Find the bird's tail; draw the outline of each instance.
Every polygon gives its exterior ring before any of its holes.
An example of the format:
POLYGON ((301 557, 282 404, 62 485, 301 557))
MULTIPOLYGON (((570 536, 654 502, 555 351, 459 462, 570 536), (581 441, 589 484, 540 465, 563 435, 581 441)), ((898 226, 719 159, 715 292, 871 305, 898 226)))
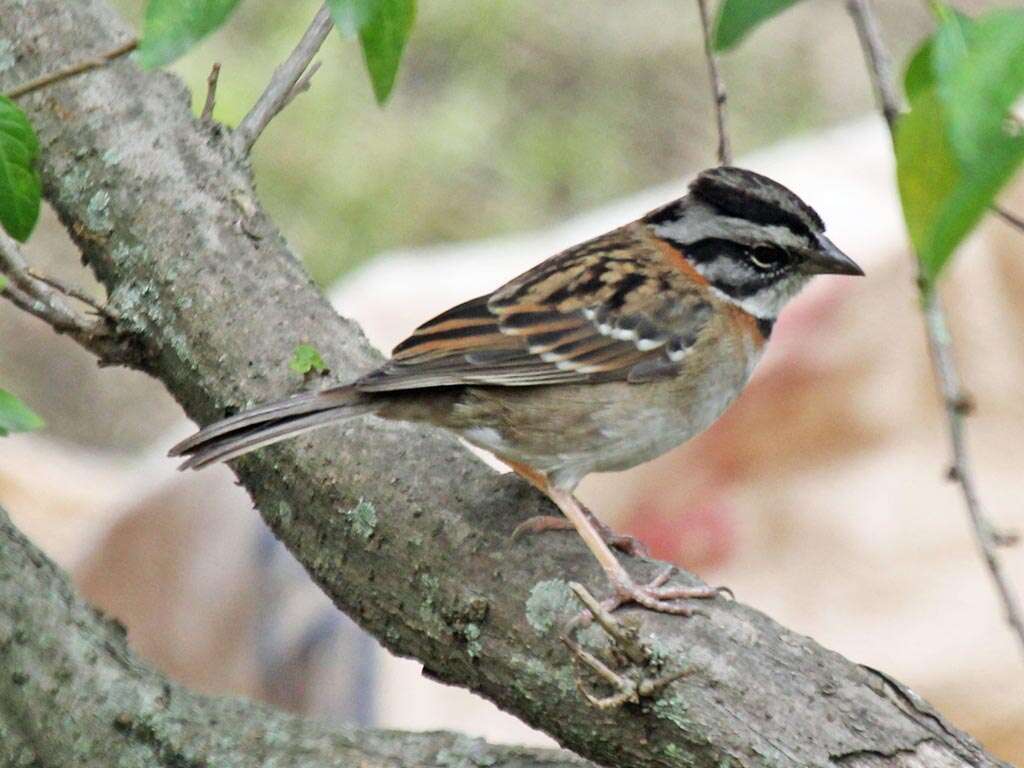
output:
POLYGON ((358 392, 352 386, 338 386, 317 392, 303 393, 281 400, 262 405, 212 424, 176 445, 169 452, 169 456, 187 456, 180 469, 198 469, 210 464, 229 460, 263 447, 334 422, 372 411, 375 407, 371 398, 358 392))

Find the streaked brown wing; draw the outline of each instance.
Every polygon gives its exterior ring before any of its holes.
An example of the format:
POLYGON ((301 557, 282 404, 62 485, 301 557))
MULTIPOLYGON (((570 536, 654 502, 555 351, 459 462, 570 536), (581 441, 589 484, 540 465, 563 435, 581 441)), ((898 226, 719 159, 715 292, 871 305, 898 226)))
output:
POLYGON ((712 309, 700 289, 665 258, 640 225, 630 225, 556 255, 491 294, 468 301, 428 321, 395 348, 389 362, 357 382, 358 389, 369 392, 458 385, 529 386, 560 383, 593 383, 616 380, 638 382, 673 375, 709 318, 712 309))

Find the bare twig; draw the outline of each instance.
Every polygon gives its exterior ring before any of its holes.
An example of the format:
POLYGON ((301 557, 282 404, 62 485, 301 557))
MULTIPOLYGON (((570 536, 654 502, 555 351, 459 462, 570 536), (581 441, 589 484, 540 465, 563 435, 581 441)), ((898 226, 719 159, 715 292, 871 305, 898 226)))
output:
POLYGON ((727 95, 724 83, 719 71, 717 59, 714 53, 711 37, 711 28, 707 0, 696 0, 700 11, 705 51, 715 110, 719 140, 717 152, 718 161, 720 165, 730 165, 732 161, 731 145, 726 125, 727 105, 727 95))
POLYGON ((318 72, 322 65, 322 61, 316 61, 311 65, 292 89, 288 96, 285 106, 287 106, 296 96, 309 90, 313 76, 318 72))
POLYGON ((215 62, 212 66, 210 73, 207 79, 207 88, 206 95, 200 118, 204 122, 211 122, 216 102, 216 94, 221 66, 219 62, 215 62))
POLYGON ((1024 648, 1024 623, 1018 599, 1004 572, 996 550, 1002 543, 1003 536, 996 532, 985 516, 978 495, 965 442, 965 415, 970 412, 971 405, 963 390, 953 354, 951 334, 939 298, 933 289, 924 293, 924 314, 930 351, 934 370, 943 394, 953 457, 949 475, 961 488, 979 551, 991 575, 1003 604, 1007 620, 1024 648))
POLYGON ((69 287, 52 278, 39 276, 30 269, 16 242, 0 230, 0 271, 9 281, 0 293, 17 307, 49 324, 56 332, 68 335, 99 356, 102 362, 123 362, 132 359, 135 354, 128 339, 119 335, 115 315, 79 289, 69 287), (96 315, 90 318, 76 310, 66 300, 67 296, 88 305, 96 315))
POLYGON ((66 303, 60 291, 52 286, 49 282, 40 280, 33 275, 15 241, 0 231, 0 272, 7 276, 10 282, 4 293, 23 309, 45 321, 59 332, 86 333, 93 329, 96 323, 82 316, 66 303))
POLYGON ((878 23, 868 0, 848 0, 848 9, 857 30, 879 106, 891 131, 894 127, 896 121, 901 111, 901 102, 892 72, 891 58, 882 40, 878 23))
MULTIPOLYGON (((1018 601, 1004 573, 996 551, 1000 539, 985 516, 978 497, 965 442, 965 418, 970 409, 970 402, 963 390, 954 357, 951 337, 944 312, 935 290, 922 284, 923 311, 932 365, 944 399, 950 441, 953 457, 949 476, 961 487, 977 544, 1003 603, 1008 622, 1024 650, 1024 623, 1018 601)), ((848 9, 857 29, 882 113, 891 131, 900 112, 900 102, 891 70, 890 59, 884 44, 869 0, 848 0, 848 9)), ((994 209, 1006 218, 1005 211, 994 209)))
POLYGON ((993 212, 1007 224, 1023 232, 1024 232, 1024 218, 998 205, 992 206, 993 212))
POLYGON ((54 83, 105 65, 135 50, 139 43, 138 39, 133 39, 105 53, 82 61, 57 71, 49 73, 28 81, 8 91, 5 95, 12 99, 20 97, 54 83))
POLYGON ((266 89, 236 129, 235 133, 243 151, 248 154, 256 140, 269 123, 287 104, 293 97, 294 90, 333 27, 333 23, 328 9, 325 4, 320 9, 295 48, 283 63, 277 67, 266 89))

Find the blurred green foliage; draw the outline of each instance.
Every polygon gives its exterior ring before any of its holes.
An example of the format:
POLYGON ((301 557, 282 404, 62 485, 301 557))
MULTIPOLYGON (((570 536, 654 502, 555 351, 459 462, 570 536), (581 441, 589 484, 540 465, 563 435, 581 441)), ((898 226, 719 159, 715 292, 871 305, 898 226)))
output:
POLYGON ((994 11, 972 20, 937 4, 940 23, 934 37, 925 42, 911 60, 905 75, 905 87, 911 110, 897 121, 895 140, 899 184, 906 222, 926 279, 933 282, 965 236, 976 226, 997 194, 1024 161, 1024 130, 1019 119, 1011 117, 1011 109, 1024 90, 1024 12, 1017 10, 994 11))
POLYGON ((357 35, 360 40, 366 65, 378 104, 383 104, 389 96, 394 85, 400 61, 416 15, 416 0, 326 0, 332 17, 338 29, 344 34, 357 35))
POLYGON ((220 26, 228 17, 239 0, 149 0, 146 7, 138 56, 142 65, 148 68, 159 67, 179 57, 198 41, 220 26))
MULTIPOLYGON (((555 11, 549 0, 436 0, 421 4, 392 97, 383 110, 376 105, 357 43, 332 34, 320 56, 324 63, 309 92, 300 96, 273 122, 255 146, 253 159, 260 197, 320 283, 327 283, 375 253, 395 248, 494 235, 549 225, 575 213, 714 163, 715 136, 696 5, 675 0, 635 0, 625 3, 560 0, 555 11)), ((846 120, 871 108, 871 94, 855 37, 841 3, 802 3, 750 38, 722 63, 731 98, 731 130, 740 153, 791 134, 846 120)), ((206 78, 214 60, 223 63, 215 119, 236 125, 315 14, 319 2, 303 0, 290 3, 241 3, 227 23, 172 66, 192 87, 197 112, 203 102, 206 78)), ((917 0, 895 0, 882 9, 901 54, 926 31, 931 22, 917 0)), ((128 17, 141 24, 142 0, 116 0, 128 17)))
POLYGON ((0 389, 0 437, 6 436, 12 432, 18 432, 31 431, 44 426, 43 420, 16 397, 7 391, 0 389))
POLYGON ((39 144, 34 130, 27 117, 17 105, 7 97, 0 95, 0 227, 16 240, 25 241, 34 229, 39 217, 41 204, 41 181, 39 173, 35 165, 39 150, 39 144))
POLYGON ((716 51, 725 51, 731 49, 760 24, 799 1, 794 0, 720 0, 713 35, 713 45, 716 51))

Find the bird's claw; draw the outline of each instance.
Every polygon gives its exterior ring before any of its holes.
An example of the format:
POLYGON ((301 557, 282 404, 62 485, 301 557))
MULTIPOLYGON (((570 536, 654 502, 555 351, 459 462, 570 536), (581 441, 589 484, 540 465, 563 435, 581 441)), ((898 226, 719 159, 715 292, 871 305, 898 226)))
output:
POLYGON ((651 581, 643 585, 637 584, 627 575, 623 577, 613 576, 611 580, 615 591, 615 595, 603 604, 610 613, 625 604, 634 603, 655 612, 686 616, 693 615, 695 608, 690 604, 682 601, 697 599, 709 599, 719 596, 723 589, 731 595, 729 588, 680 586, 663 586, 676 571, 675 566, 669 566, 651 581))
MULTIPOLYGON (((561 638, 577 661, 583 664, 612 688, 613 692, 606 696, 598 696, 590 691, 581 678, 577 678, 577 688, 592 705, 603 710, 616 708, 630 702, 639 703, 641 699, 654 696, 659 690, 691 672, 689 666, 654 676, 649 674, 652 670, 652 655, 650 649, 641 641, 636 627, 621 624, 581 585, 572 582, 570 586, 587 609, 582 613, 596 619, 611 642, 611 657, 618 660, 615 666, 626 667, 618 671, 584 648, 572 638, 572 632, 579 625, 573 620, 561 638)), ((661 665, 653 663, 655 669, 661 665)))

